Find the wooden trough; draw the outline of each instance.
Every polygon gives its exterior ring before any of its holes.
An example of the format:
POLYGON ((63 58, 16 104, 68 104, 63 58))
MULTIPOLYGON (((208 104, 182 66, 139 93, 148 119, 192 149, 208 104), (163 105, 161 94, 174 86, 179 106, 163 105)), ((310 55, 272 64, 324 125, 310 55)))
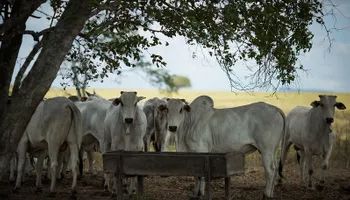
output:
POLYGON ((205 177, 207 182, 206 187, 206 199, 211 199, 210 181, 214 178, 225 178, 225 199, 230 199, 230 176, 241 174, 244 172, 244 155, 240 153, 196 153, 164 152, 142 152, 120 151, 114 151, 103 154, 103 160, 104 172, 113 174, 116 176, 117 184, 117 199, 123 199, 122 186, 122 180, 124 176, 138 176, 138 181, 137 194, 140 200, 143 194, 143 176, 184 176, 205 177))

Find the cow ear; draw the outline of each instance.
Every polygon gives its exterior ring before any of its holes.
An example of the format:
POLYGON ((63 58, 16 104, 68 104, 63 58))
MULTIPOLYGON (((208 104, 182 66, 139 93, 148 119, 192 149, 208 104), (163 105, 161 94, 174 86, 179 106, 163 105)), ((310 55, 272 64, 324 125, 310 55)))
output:
POLYGON ((120 91, 120 94, 123 94, 124 92, 125 91, 120 91))
POLYGON ((163 104, 162 104, 158 106, 158 110, 162 111, 167 110, 167 106, 163 104))
POLYGON ((310 104, 312 107, 316 107, 320 105, 320 101, 314 101, 310 104))
POLYGON ((81 101, 83 102, 87 101, 88 98, 86 97, 81 97, 81 101))
POLYGON ((340 110, 345 110, 346 108, 346 107, 343 103, 339 102, 338 101, 335 105, 336 108, 340 110))
POLYGON ((120 98, 115 98, 112 103, 114 106, 118 106, 121 102, 120 98))
POLYGON ((185 109, 188 113, 189 112, 191 111, 191 107, 187 104, 185 105, 184 106, 184 111, 185 109))
POLYGON ((140 97, 137 97, 137 102, 138 102, 146 98, 147 97, 142 96, 138 96, 140 97))
POLYGON ((179 99, 186 104, 188 104, 188 102, 184 99, 179 99))

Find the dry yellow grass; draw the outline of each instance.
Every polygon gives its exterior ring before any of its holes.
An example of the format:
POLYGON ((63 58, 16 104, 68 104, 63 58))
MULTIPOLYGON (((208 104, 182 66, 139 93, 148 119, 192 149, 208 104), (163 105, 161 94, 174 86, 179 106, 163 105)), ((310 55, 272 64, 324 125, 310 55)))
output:
MULTIPOLYGON (((243 92, 238 93, 219 91, 203 91, 183 90, 176 94, 171 95, 171 97, 178 98, 183 98, 190 102, 195 98, 201 95, 207 95, 211 96, 214 100, 216 109, 217 108, 233 107, 236 106, 243 105, 255 102, 262 101, 272 104, 280 108, 287 113, 293 108, 298 105, 309 106, 311 102, 318 99, 319 93, 314 93, 310 92, 306 93, 289 92, 277 93, 273 96, 271 93, 267 93, 257 92, 250 94, 243 92)), ((121 89, 95 89, 96 93, 101 96, 105 98, 113 98, 119 96, 121 89)), ((62 89, 53 88, 47 93, 46 97, 63 96, 67 96, 71 94, 75 94, 75 90, 71 89, 64 90, 62 89)), ((148 98, 157 97, 164 97, 170 95, 162 94, 157 90, 153 90, 139 90, 137 94, 144 96, 148 98)), ((350 93, 328 93, 326 94, 338 95, 337 100, 342 102, 346 105, 350 106, 350 93)), ((350 111, 342 111, 336 113, 346 113, 350 111)), ((92 89, 89 90, 91 93, 92 89)))

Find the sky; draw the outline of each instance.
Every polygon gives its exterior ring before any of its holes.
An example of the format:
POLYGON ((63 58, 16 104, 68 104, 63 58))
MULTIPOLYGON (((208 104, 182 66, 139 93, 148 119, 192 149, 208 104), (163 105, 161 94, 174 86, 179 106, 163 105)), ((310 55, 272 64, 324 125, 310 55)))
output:
MULTIPOLYGON (((329 27, 336 27, 336 30, 332 30, 331 37, 333 41, 330 49, 326 36, 326 32, 321 26, 317 24, 310 27, 314 34, 313 47, 310 52, 300 56, 298 63, 302 64, 305 68, 306 72, 299 71, 299 78, 290 87, 290 89, 297 90, 332 91, 333 92, 350 92, 350 23, 350 0, 337 0, 333 1, 336 5, 335 14, 336 20, 332 17, 327 17, 326 22, 329 27)), ((166 69, 172 74, 182 75, 188 77, 191 81, 192 86, 191 89, 198 90, 209 90, 232 91, 227 77, 215 60, 199 47, 186 45, 184 37, 176 37, 171 39, 163 38, 170 43, 168 47, 160 46, 149 49, 149 52, 160 54, 167 63, 166 69)), ((97 88, 145 89, 154 88, 143 74, 139 72, 127 70, 121 75, 113 75, 101 82, 90 83, 90 87, 97 88)), ((32 48, 34 44, 31 36, 25 35, 17 63, 15 71, 17 71, 32 48)), ((27 23, 27 30, 40 30, 49 26, 49 21, 44 19, 35 19, 31 18, 27 23)), ((235 72, 240 76, 244 77, 246 70, 238 64, 235 72)), ((60 87, 62 81, 59 76, 52 84, 53 87, 60 87)), ((50 9, 48 5, 42 5, 40 10, 50 13, 50 9)))

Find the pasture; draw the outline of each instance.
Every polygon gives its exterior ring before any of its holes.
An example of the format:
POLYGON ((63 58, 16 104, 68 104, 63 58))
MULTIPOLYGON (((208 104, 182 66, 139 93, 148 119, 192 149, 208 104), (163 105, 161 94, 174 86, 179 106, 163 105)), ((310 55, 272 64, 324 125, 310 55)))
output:
MULTIPOLYGON (((286 179, 283 185, 276 188, 275 195, 277 199, 350 199, 350 107, 350 94, 346 93, 332 93, 338 96, 336 100, 342 102, 347 106, 347 110, 343 111, 336 111, 335 120, 332 130, 336 132, 336 143, 331 158, 330 169, 327 173, 325 188, 318 188, 314 191, 307 191, 300 183, 299 167, 296 164, 295 154, 293 148, 290 149, 285 170, 285 175, 286 179)), ((209 95, 214 99, 215 107, 220 108, 233 107, 259 101, 267 102, 281 108, 286 114, 293 108, 298 105, 309 106, 311 102, 318 99, 318 93, 277 93, 273 95, 269 93, 239 93, 183 90, 178 93, 170 96, 176 98, 183 98, 190 102, 196 97, 200 95, 209 95)), ((264 175, 260 157, 256 152, 246 157, 246 171, 244 175, 236 177, 232 177, 232 189, 234 199, 261 199, 264 186, 264 175)), ((187 199, 193 187, 194 181, 192 177, 173 178, 150 177, 145 180, 146 199, 172 199, 176 200, 187 199)), ((78 181, 78 199, 110 199, 109 193, 104 192, 102 182, 103 181, 101 155, 96 152, 98 175, 94 175, 88 174, 78 181)), ((11 199, 44 199, 48 198, 46 189, 42 194, 35 194, 35 178, 32 176, 27 178, 20 193, 16 194, 8 193, 13 185, 9 187, 7 182, 0 183, 0 199, 8 198, 11 199)), ((56 198, 68 198, 69 194, 70 178, 67 178, 58 183, 58 193, 56 198)), ((96 93, 105 98, 111 98, 118 97, 120 93, 120 89, 96 89, 96 93)), ((67 96, 75 93, 73 89, 64 90, 58 89, 52 89, 47 93, 46 97, 62 96, 67 96)), ((223 198, 223 190, 224 184, 222 180, 213 181, 213 188, 215 196, 219 199, 223 198)), ((138 90, 138 95, 149 98, 157 96, 162 98, 168 95, 162 94, 155 90, 138 90)), ((316 170, 316 178, 319 170, 318 160, 314 165, 316 170)))

